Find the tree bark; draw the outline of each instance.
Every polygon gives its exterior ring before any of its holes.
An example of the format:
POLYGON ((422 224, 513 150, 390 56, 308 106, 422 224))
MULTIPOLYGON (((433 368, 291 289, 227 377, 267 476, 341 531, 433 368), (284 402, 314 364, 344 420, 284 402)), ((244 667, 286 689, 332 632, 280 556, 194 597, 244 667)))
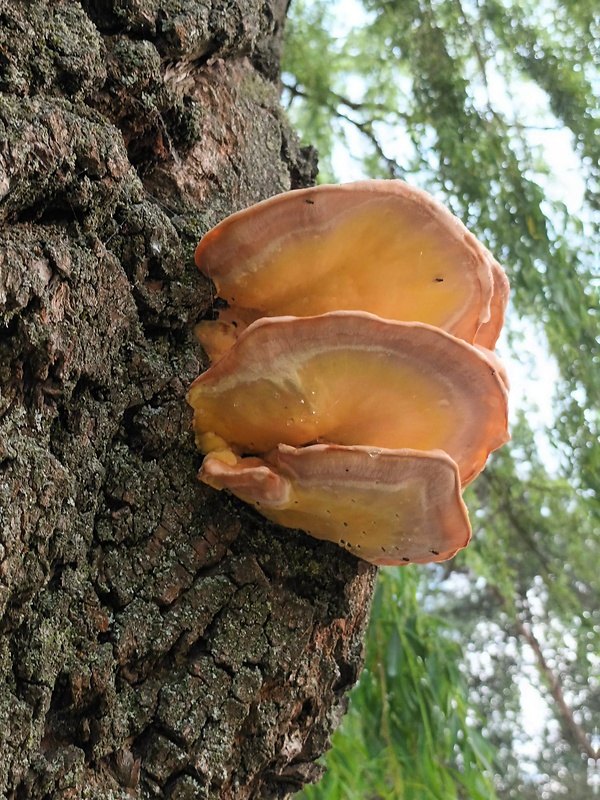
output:
POLYGON ((0 0, 0 701, 0 796, 8 798, 284 798, 321 774, 315 763, 345 708, 344 694, 358 676, 375 570, 337 547, 271 524, 234 499, 205 487, 195 479, 202 456, 195 450, 185 392, 206 363, 192 326, 212 309, 211 287, 193 266, 193 249, 203 233, 227 214, 283 190, 311 184, 316 173, 314 152, 300 148, 278 105, 277 76, 286 3, 281 0, 28 0, 0 0))

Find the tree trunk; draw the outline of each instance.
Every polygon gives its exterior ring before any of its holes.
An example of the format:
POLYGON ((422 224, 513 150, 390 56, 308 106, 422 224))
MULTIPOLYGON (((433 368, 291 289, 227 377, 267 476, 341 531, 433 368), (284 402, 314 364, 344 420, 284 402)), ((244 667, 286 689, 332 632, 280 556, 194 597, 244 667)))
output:
POLYGON ((10 798, 283 798, 321 774, 315 763, 344 709, 344 692, 355 682, 362 662, 362 642, 375 571, 339 548, 270 524, 241 503, 196 481, 201 457, 194 446, 185 391, 206 363, 192 326, 212 309, 211 288, 193 265, 193 250, 202 233, 227 214, 283 190, 308 185, 316 174, 313 151, 300 149, 278 106, 277 79, 285 1, 267 0, 0 0, 0 642, 0 796, 10 798))

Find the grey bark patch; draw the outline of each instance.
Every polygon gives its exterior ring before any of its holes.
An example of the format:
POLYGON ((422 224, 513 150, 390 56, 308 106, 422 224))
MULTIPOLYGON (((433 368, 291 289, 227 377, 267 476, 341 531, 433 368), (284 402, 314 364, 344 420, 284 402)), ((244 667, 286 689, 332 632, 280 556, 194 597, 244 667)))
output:
POLYGON ((63 94, 76 98, 88 95, 103 83, 106 73, 103 41, 97 29, 78 3, 57 3, 45 2, 29 3, 25 12, 23 4, 4 0, 0 4, 0 49, 3 55, 0 65, 0 92, 28 96, 35 94, 63 94))

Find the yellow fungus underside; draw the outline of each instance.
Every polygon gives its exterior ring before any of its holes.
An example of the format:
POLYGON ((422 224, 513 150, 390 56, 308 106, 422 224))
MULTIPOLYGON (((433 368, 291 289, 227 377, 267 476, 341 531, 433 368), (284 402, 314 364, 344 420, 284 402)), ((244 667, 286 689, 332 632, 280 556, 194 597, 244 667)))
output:
POLYGON ((324 445, 297 450, 282 446, 283 453, 269 455, 261 468, 270 467, 287 485, 284 502, 272 504, 268 499, 257 500, 263 490, 264 475, 256 468, 256 485, 239 485, 239 476, 232 470, 230 475, 208 457, 203 471, 216 467, 221 476, 216 480, 207 476, 202 478, 218 488, 228 488, 239 497, 255 506, 260 513, 278 524, 302 530, 317 538, 337 543, 364 559, 376 564, 403 564, 417 561, 423 563, 445 559, 467 544, 471 535, 468 515, 460 494, 460 484, 456 465, 443 452, 419 453, 407 451, 368 452, 368 448, 330 448, 324 445))
POLYGON ((199 447, 206 432, 215 433, 241 453, 265 453, 283 442, 296 447, 320 441, 351 445, 424 450, 443 449, 458 463, 464 482, 480 471, 489 453, 506 441, 506 398, 503 386, 489 365, 467 345, 441 333, 427 331, 435 346, 440 337, 451 340, 448 354, 436 352, 426 339, 421 346, 410 346, 410 330, 402 332, 407 342, 392 352, 376 345, 350 346, 317 338, 315 342, 269 357, 260 368, 246 359, 244 351, 252 346, 260 352, 263 335, 254 336, 251 328, 226 358, 192 385, 188 400, 195 410, 195 426, 199 447), (228 361, 235 361, 230 372, 228 361))
POLYGON ((296 446, 319 440, 344 444, 359 444, 395 448, 401 446, 427 450, 450 439, 452 432, 461 427, 461 403, 457 402, 451 387, 439 374, 423 374, 416 363, 399 364, 367 351, 322 352, 299 364, 295 373, 249 376, 247 381, 205 392, 200 388, 191 397, 196 410, 196 429, 215 432, 226 441, 238 445, 244 452, 263 453, 282 442, 296 446))
POLYGON ((478 316, 482 301, 477 275, 465 266, 464 248, 461 243, 434 236, 424 239, 420 231, 403 221, 391 219, 387 228, 385 221, 386 212, 359 210, 323 236, 300 238, 283 237, 258 258, 247 264, 248 272, 231 281, 217 281, 219 293, 227 302, 256 310, 258 316, 286 315, 309 316, 341 309, 361 309, 389 319, 421 321, 450 331, 472 342, 479 322, 478 316), (474 309, 470 315, 464 314, 467 308, 474 309))
POLYGON ((437 560, 433 557, 440 554, 439 547, 446 547, 444 532, 449 528, 457 527, 459 534, 454 549, 464 546, 468 538, 463 516, 455 503, 449 502, 429 513, 425 513, 427 485, 423 478, 401 483, 394 493, 378 492, 376 487, 354 488, 349 491, 327 486, 294 487, 290 494, 291 505, 285 509, 257 507, 268 519, 284 526, 303 530, 316 538, 337 543, 369 561, 376 563, 394 561, 407 563, 418 559, 437 560))

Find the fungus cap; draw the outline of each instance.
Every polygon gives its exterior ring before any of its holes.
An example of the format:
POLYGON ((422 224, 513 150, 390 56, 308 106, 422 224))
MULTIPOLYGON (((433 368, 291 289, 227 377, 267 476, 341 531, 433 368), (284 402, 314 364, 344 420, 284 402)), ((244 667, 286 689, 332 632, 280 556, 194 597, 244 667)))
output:
POLYGON ((398 180, 371 180, 339 185, 325 185, 280 194, 228 217, 204 236, 194 254, 199 269, 214 281, 218 294, 229 304, 234 313, 216 322, 200 323, 199 335, 210 356, 216 359, 234 342, 239 328, 260 317, 285 315, 310 316, 341 309, 368 311, 388 319, 426 322, 473 343, 480 327, 490 319, 490 305, 494 289, 493 272, 503 273, 491 255, 457 218, 425 192, 398 180))
POLYGON ((363 312, 340 311, 313 317, 290 317, 263 319, 251 324, 222 359, 195 380, 188 393, 188 401, 195 411, 194 424, 198 446, 206 451, 202 441, 205 434, 216 434, 238 453, 263 454, 283 443, 297 447, 317 442, 383 447, 393 449, 444 450, 457 462, 464 485, 482 470, 489 453, 507 441, 507 388, 483 351, 436 328, 420 323, 391 322, 363 312))
POLYGON ((490 305, 490 312, 489 319, 481 324, 477 332, 474 343, 489 350, 494 350, 503 326, 509 297, 510 287, 507 276, 498 263, 492 259, 491 267, 492 273, 493 290, 490 305))
POLYGON ((267 518, 283 526, 302 529, 317 538, 338 543, 365 560, 377 565, 398 565, 446 560, 467 545, 471 534, 467 510, 461 496, 458 468, 451 458, 441 451, 424 452, 407 449, 396 450, 320 444, 297 449, 282 444, 263 459, 243 458, 233 465, 212 454, 207 456, 200 472, 201 479, 215 488, 225 488, 252 505, 267 518))

